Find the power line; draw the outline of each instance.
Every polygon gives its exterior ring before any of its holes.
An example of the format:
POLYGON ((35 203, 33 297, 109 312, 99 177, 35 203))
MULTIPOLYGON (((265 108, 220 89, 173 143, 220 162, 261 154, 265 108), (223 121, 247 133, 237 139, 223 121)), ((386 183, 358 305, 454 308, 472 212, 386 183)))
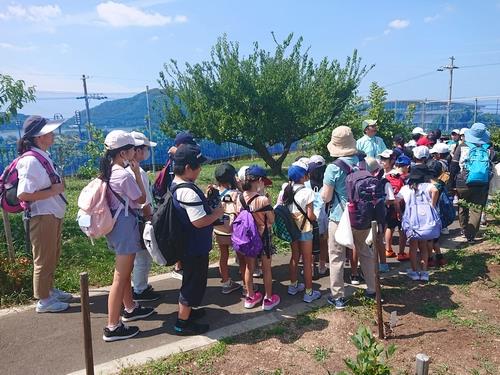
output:
POLYGON ((434 74, 435 72, 436 71, 431 71, 426 73, 425 73, 415 76, 399 81, 393 82, 382 86, 383 88, 403 83, 428 76, 434 74))

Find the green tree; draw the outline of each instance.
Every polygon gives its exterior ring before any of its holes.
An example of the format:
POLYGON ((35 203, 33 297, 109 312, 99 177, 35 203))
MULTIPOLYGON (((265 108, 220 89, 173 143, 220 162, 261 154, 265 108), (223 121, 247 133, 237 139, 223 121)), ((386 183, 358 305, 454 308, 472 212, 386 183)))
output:
POLYGON ((199 137, 211 139, 218 143, 233 142, 255 150, 276 174, 280 173, 282 165, 293 143, 333 125, 353 96, 361 80, 371 68, 361 64, 356 49, 343 66, 336 60, 329 61, 325 56, 317 65, 309 55, 309 49, 303 50, 302 36, 292 43, 293 33, 282 42, 278 42, 272 33, 276 46, 273 53, 263 50, 255 41, 253 51, 246 57, 240 55, 238 42, 229 42, 225 35, 219 38, 212 50, 210 60, 192 65, 187 63, 183 72, 174 59, 165 64, 159 80, 165 99, 164 111, 165 117, 161 128, 166 132, 179 129, 188 129, 199 137), (268 146, 283 144, 284 151, 275 158, 268 150, 268 146))
POLYGON ((15 80, 9 75, 0 74, 0 125, 9 121, 11 117, 15 117, 17 115, 17 111, 23 107, 25 103, 35 101, 35 88, 32 86, 27 88, 23 80, 15 80))
POLYGON ((88 127, 91 137, 91 141, 89 140, 85 146, 85 151, 89 157, 89 160, 83 165, 79 168, 77 173, 79 177, 88 179, 89 178, 96 177, 99 172, 99 165, 100 159, 104 154, 104 141, 105 139, 103 131, 99 129, 93 124, 89 124, 88 127))

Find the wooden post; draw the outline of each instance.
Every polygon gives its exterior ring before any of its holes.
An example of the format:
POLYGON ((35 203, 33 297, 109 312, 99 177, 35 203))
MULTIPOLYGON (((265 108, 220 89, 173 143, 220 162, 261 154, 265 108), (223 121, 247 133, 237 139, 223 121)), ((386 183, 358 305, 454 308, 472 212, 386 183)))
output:
POLYGON ((416 370, 415 374, 418 375, 428 375, 429 370, 430 358, 430 357, 425 354, 421 353, 420 353, 416 355, 416 370))
POLYGON ((378 333, 378 337, 381 339, 385 339, 384 329, 383 324, 382 305, 381 300, 381 292, 379 276, 379 257, 377 245, 378 244, 377 223, 376 221, 372 221, 371 224, 372 238, 372 242, 373 250, 375 254, 375 260, 374 264, 375 270, 376 304, 377 313, 378 333))
POLYGON ((8 252, 8 258, 11 263, 15 260, 15 254, 13 242, 11 229, 9 217, 7 212, 3 209, 2 210, 2 215, 7 246, 8 252))
POLYGON ((85 364, 86 368, 86 375, 94 375, 93 355, 92 342, 91 326, 90 315, 89 300, 88 281, 88 273, 83 271, 80 275, 80 285, 81 305, 82 319, 83 323, 84 343, 85 364))

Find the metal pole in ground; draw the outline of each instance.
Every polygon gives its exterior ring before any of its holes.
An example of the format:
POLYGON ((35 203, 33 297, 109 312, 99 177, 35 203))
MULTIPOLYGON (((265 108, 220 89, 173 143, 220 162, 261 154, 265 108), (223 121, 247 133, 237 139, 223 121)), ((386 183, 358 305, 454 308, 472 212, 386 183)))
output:
POLYGON ((430 357, 425 354, 421 353, 420 353, 416 355, 416 370, 415 375, 428 375, 429 369, 430 357))
MULTIPOLYGON (((146 92, 147 112, 147 122, 149 134, 149 137, 150 141, 153 141, 152 135, 151 122, 150 106, 149 99, 149 88, 147 84, 146 88, 146 92)), ((151 150, 151 154, 152 168, 153 174, 155 174, 155 153, 154 148, 151 147, 150 150, 151 150)))
POLYGON ((376 304, 377 313, 378 335, 379 339, 385 339, 384 329, 383 324, 382 305, 381 300, 381 291, 379 275, 379 256, 377 244, 378 244, 377 235, 377 224, 376 220, 371 222, 372 242, 373 249, 375 256, 375 266, 374 264, 375 270, 376 304))
POLYGON ((88 282, 88 273, 83 271, 80 275, 80 282, 81 308, 83 325, 84 341, 84 351, 85 357, 86 375, 94 375, 93 353, 92 344, 91 324, 90 317, 89 297, 88 282))

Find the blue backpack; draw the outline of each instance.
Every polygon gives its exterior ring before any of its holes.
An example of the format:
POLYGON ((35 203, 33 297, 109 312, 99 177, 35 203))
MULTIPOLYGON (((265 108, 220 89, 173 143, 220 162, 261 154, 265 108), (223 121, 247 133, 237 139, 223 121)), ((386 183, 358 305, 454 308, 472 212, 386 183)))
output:
POLYGON ((451 199, 450 198, 446 189, 444 189, 441 193, 438 201, 438 205, 441 222, 443 227, 447 227, 452 224, 456 217, 456 213, 455 208, 451 199))
POLYGON ((412 191, 410 198, 410 200, 406 206, 402 219, 402 227, 406 234, 408 239, 419 240, 430 240, 439 238, 442 227, 441 219, 436 209, 432 205, 431 201, 425 193, 416 191, 412 191))
POLYGON ((488 150, 489 146, 488 144, 478 145, 480 146, 467 142, 465 143, 469 148, 469 154, 466 161, 464 167, 467 172, 466 184, 469 186, 479 185, 479 186, 488 184, 490 179, 491 167, 490 159, 488 150))

